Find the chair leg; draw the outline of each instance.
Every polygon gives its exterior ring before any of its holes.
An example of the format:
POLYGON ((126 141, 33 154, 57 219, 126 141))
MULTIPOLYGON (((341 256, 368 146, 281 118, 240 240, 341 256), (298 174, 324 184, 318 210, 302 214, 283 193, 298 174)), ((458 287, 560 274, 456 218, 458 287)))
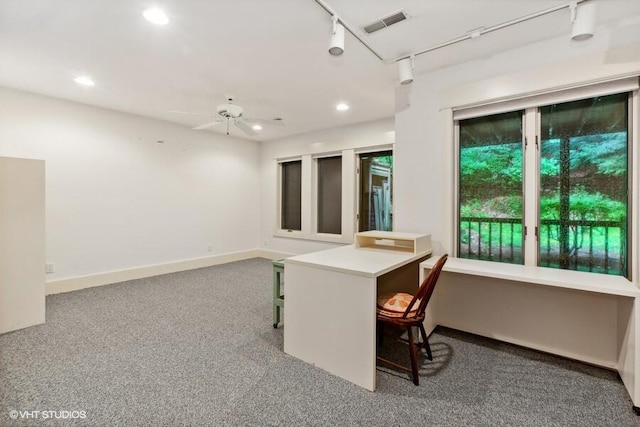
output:
POLYGON ((431 361, 433 360, 432 354, 428 340, 423 324, 420 324, 419 327, 420 331, 423 341, 424 348, 426 349, 428 359, 431 361))
POLYGON ((411 365, 413 377, 413 382, 416 386, 419 385, 419 379, 417 363, 417 353, 413 335, 412 327, 407 327, 409 342, 410 353, 411 361, 411 365))

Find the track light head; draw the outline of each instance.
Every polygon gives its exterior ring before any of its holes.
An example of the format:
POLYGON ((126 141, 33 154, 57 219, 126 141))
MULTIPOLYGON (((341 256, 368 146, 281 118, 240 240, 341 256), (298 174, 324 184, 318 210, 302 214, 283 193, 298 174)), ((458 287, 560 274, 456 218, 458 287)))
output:
POLYGON ((579 4, 576 3, 571 5, 572 27, 572 31, 571 36, 572 40, 581 41, 591 38, 594 34, 596 23, 596 3, 592 0, 579 4))
POLYGON ((405 85, 409 84, 413 82, 413 56, 410 56, 401 60, 397 62, 398 66, 398 73, 400 84, 405 85))
POLYGON ((338 19, 335 15, 332 20, 333 22, 333 27, 329 49, 328 50, 331 55, 335 56, 339 56, 344 53, 345 37, 345 30, 343 25, 338 22, 338 19))

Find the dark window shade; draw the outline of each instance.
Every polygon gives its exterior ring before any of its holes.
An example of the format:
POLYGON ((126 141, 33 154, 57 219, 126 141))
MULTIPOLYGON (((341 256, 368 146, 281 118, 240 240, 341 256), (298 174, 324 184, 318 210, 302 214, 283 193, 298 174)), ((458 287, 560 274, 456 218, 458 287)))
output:
POLYGON ((301 161, 293 161, 281 164, 282 187, 281 190, 282 199, 281 212, 281 228, 287 230, 301 230, 301 161))
POLYGON ((320 233, 341 234, 342 204, 342 157, 328 157, 317 159, 318 193, 317 205, 318 207, 318 227, 317 231, 320 233))

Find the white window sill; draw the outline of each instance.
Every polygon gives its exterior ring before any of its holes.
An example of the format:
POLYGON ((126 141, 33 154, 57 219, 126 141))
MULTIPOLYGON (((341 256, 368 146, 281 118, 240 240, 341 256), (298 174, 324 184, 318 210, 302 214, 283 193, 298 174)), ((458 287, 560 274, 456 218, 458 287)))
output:
POLYGON ((301 231, 297 230, 287 230, 282 229, 278 230, 274 230, 274 236, 279 237, 297 238, 299 239, 304 238, 304 234, 301 231))
POLYGON ((343 244, 353 244, 353 236, 337 235, 320 233, 310 234, 299 231, 275 230, 274 233, 274 237, 279 237, 296 239, 316 241, 343 244))
MULTIPOLYGON (((640 290, 635 283, 629 281, 624 277, 611 275, 533 266, 529 266, 469 259, 455 258, 449 258, 444 266, 443 271, 473 276, 480 276, 512 281, 537 284, 557 287, 631 297, 640 297, 640 290)), ((421 263, 421 267, 431 269, 439 257, 435 256, 421 263)))

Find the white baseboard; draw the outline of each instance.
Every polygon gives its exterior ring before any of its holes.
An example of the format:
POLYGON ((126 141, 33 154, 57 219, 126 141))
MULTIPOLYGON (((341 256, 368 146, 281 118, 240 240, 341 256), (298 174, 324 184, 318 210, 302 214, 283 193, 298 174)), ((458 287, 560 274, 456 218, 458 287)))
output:
POLYGON ((207 257, 192 259, 115 271, 94 274, 50 281, 45 284, 45 294, 48 295, 73 291, 82 289, 149 277, 211 266, 258 257, 275 260, 289 257, 295 254, 258 249, 250 250, 207 257))
POLYGON ((160 275, 211 266, 258 257, 269 258, 268 253, 257 249, 193 259, 184 260, 155 265, 145 266, 128 269, 95 274, 50 281, 45 284, 45 291, 46 295, 68 292, 93 287, 160 275))
POLYGON ((258 250, 259 256, 258 254, 259 257, 274 260, 282 259, 290 257, 295 255, 295 254, 280 252, 261 249, 258 250))

